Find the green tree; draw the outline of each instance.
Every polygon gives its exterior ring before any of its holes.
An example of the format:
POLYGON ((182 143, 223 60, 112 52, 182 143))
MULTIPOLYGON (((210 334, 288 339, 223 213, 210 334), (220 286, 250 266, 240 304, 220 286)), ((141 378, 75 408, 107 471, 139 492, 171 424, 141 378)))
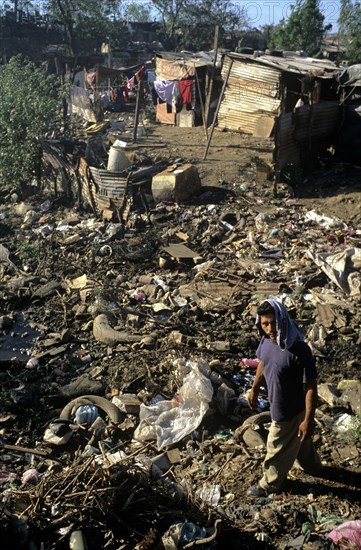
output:
POLYGON ((186 0, 151 0, 151 3, 160 16, 166 41, 171 48, 177 49, 177 28, 182 15, 187 13, 187 8, 190 2, 186 0))
POLYGON ((214 28, 218 23, 220 30, 220 45, 226 37, 230 42, 235 31, 241 29, 247 24, 247 20, 244 8, 231 0, 152 0, 153 6, 160 15, 163 26, 163 30, 165 35, 168 40, 168 46, 174 49, 181 48, 190 50, 209 49, 213 47, 214 28))
POLYGON ((326 31, 330 30, 333 26, 329 25, 325 26, 324 23, 325 18, 320 9, 320 0, 296 0, 288 20, 282 19, 279 24, 275 26, 271 37, 270 46, 277 48, 291 50, 303 50, 307 55, 311 56, 315 55, 319 52, 322 39, 326 31))
POLYGON ((121 33, 123 29, 121 2, 118 0, 48 0, 48 10, 51 15, 64 26, 66 33, 68 43, 75 55, 78 44, 84 39, 95 39, 100 43, 108 36, 115 39, 121 33))
POLYGON ((47 75, 44 69, 40 68, 18 55, 12 58, 9 63, 0 67, 0 184, 1 188, 17 187, 29 181, 34 175, 39 159, 39 140, 48 131, 56 130, 62 123, 61 116, 62 101, 66 90, 61 84, 58 78, 53 75, 47 75))
POLYGON ((140 4, 134 1, 127 4, 125 8, 124 14, 127 19, 132 22, 150 22, 152 18, 151 17, 151 8, 150 4, 140 4))
POLYGON ((185 14, 182 14, 178 32, 180 36, 179 41, 181 47, 193 51, 213 48, 214 26, 219 25, 219 46, 225 46, 226 41, 230 44, 235 41, 235 36, 237 32, 246 27, 248 22, 244 8, 239 5, 235 5, 231 0, 200 0, 191 2, 185 14))
POLYGON ((353 2, 352 0, 341 0, 341 7, 338 21, 339 29, 339 34, 341 41, 346 48, 345 57, 355 63, 361 61, 361 3, 358 1, 353 2))

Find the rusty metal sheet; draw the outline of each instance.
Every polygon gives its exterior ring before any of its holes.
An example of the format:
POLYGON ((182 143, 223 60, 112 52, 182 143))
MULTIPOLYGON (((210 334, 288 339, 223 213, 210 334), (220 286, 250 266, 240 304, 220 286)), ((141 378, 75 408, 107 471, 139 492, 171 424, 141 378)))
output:
MULTIPOLYGON (((255 64, 245 63, 238 61, 234 61, 232 67, 227 87, 220 108, 218 116, 218 123, 219 127, 228 128, 232 130, 253 134, 258 126, 259 120, 263 117, 269 117, 274 119, 279 113, 280 107, 280 72, 276 69, 255 64)), ((222 74, 224 79, 228 71, 230 60, 226 56, 224 62, 222 69, 222 74)))
POLYGON ((293 55, 287 55, 283 57, 264 55, 256 57, 252 55, 242 54, 231 52, 226 56, 234 61, 241 61, 245 63, 263 66, 289 72, 301 74, 307 74, 311 72, 321 78, 332 78, 335 74, 340 73, 343 69, 336 66, 337 65, 329 60, 304 57, 293 55))
POLYGON ((291 112, 280 115, 276 131, 276 147, 277 169, 280 170, 286 165, 291 163, 296 164, 300 164, 305 163, 319 155, 326 152, 329 146, 333 144, 335 139, 337 129, 339 110, 339 106, 338 102, 323 102, 310 106, 303 106, 295 112, 291 112))
POLYGON ((94 167, 89 167, 95 182, 98 187, 98 194, 104 196, 108 198, 123 198, 127 190, 128 175, 123 172, 114 172, 94 167))
POLYGON ((126 219, 126 214, 128 187, 128 175, 124 172, 114 172, 89 166, 89 169, 95 183, 97 189, 94 198, 97 210, 110 220, 114 214, 118 221, 126 219))

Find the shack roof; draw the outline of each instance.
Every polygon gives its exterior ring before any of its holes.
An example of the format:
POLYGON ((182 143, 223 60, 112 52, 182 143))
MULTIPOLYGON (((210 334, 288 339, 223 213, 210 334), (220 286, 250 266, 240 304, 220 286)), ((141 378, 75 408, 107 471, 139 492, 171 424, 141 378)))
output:
POLYGON ((344 68, 339 76, 339 82, 341 86, 346 87, 361 87, 361 64, 355 64, 345 68, 344 68))
POLYGON ((290 72, 302 75, 310 74, 322 78, 332 78, 342 70, 329 60, 323 60, 309 57, 289 56, 279 57, 266 54, 257 56, 257 57, 252 54, 242 54, 234 52, 230 52, 224 55, 232 59, 233 61, 237 61, 256 64, 274 68, 282 72, 290 72))
POLYGON ((174 80, 194 77, 196 70, 206 67, 213 63, 213 58, 210 52, 200 52, 196 53, 184 52, 157 52, 155 55, 155 60, 157 79, 160 80, 174 80))
POLYGON ((183 65, 188 65, 192 66, 201 67, 209 65, 213 63, 213 52, 205 52, 203 51, 194 53, 188 52, 165 52, 156 52, 156 57, 169 61, 176 62, 183 65))

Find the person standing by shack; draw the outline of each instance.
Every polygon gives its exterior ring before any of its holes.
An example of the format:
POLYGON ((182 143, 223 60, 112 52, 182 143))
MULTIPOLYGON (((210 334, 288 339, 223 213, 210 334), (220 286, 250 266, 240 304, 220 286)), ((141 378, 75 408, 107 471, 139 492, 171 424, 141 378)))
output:
POLYGON ((272 421, 267 440, 266 455, 263 466, 263 475, 258 484, 250 487, 246 493, 251 496, 260 497, 279 491, 295 461, 308 473, 315 475, 321 472, 322 466, 312 441, 314 418, 317 402, 317 370, 311 350, 304 340, 303 332, 291 317, 283 304, 274 300, 267 300, 258 307, 256 324, 262 338, 257 350, 259 361, 254 382, 248 396, 248 401, 251 409, 256 410, 258 397, 261 386, 265 382, 267 386, 272 421))

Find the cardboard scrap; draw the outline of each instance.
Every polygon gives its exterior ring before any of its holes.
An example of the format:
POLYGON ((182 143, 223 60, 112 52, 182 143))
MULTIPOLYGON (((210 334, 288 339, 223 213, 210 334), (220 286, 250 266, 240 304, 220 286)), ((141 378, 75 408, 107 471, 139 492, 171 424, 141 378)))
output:
POLYGON ((190 259, 195 260, 201 260, 201 256, 195 252, 185 245, 180 243, 175 243, 162 249, 168 254, 177 260, 177 261, 190 259))
POLYGON ((261 116, 257 121, 256 126, 254 130, 253 135, 255 137, 263 138, 267 138, 271 136, 272 134, 275 122, 275 117, 273 116, 261 116))

